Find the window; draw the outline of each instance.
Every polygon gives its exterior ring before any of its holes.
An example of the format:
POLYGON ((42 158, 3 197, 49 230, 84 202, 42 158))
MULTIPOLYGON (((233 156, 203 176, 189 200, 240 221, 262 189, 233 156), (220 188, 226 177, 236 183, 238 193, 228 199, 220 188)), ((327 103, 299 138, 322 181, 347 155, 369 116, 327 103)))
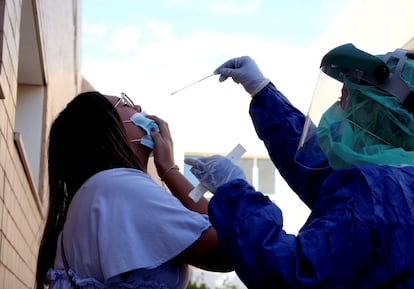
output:
POLYGON ((264 193, 269 194, 275 194, 276 171, 275 167, 272 161, 268 158, 257 158, 256 161, 256 168, 258 172, 257 177, 257 186, 258 190, 264 193))
POLYGON ((15 142, 28 180, 37 198, 39 191, 39 180, 41 177, 41 163, 44 115, 45 95, 45 90, 44 72, 41 54, 41 49, 34 9, 32 5, 32 1, 22 1, 22 10, 20 30, 19 57, 18 73, 17 82, 18 82, 17 93, 15 121, 15 142))

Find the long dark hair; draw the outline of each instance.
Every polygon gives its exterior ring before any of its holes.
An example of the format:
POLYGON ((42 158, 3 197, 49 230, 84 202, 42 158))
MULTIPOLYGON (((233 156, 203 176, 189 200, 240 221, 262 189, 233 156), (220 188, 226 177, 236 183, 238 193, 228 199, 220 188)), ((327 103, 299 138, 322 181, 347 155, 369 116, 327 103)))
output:
POLYGON ((47 282, 46 274, 48 269, 53 267, 57 245, 57 236, 62 229, 70 202, 76 192, 85 181, 93 175, 103 170, 120 167, 126 167, 142 169, 145 165, 140 163, 129 143, 119 116, 116 110, 108 99, 98 92, 85 92, 75 97, 58 116, 54 121, 51 127, 49 136, 48 159, 49 189, 49 209, 42 240, 40 244, 39 253, 37 262, 36 285, 38 289, 43 289, 47 282))

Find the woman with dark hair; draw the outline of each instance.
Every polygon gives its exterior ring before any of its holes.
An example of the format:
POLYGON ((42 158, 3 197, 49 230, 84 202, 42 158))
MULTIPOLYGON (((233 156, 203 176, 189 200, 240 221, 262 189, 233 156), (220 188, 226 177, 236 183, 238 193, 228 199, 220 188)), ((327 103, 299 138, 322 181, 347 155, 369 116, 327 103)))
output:
POLYGON ((173 143, 167 123, 155 116, 142 115, 141 107, 136 105, 124 94, 120 98, 113 96, 105 96, 97 92, 86 92, 75 97, 59 115, 52 125, 49 137, 48 165, 49 179, 49 209, 38 258, 36 278, 36 289, 42 289, 49 284, 50 289, 71 288, 185 288, 188 281, 188 264, 207 270, 227 272, 233 269, 218 242, 217 236, 207 217, 208 200, 204 199, 196 203, 187 197, 193 186, 179 171, 174 162, 173 143), (147 162, 152 151, 157 172, 172 194, 154 182, 147 173, 147 162))

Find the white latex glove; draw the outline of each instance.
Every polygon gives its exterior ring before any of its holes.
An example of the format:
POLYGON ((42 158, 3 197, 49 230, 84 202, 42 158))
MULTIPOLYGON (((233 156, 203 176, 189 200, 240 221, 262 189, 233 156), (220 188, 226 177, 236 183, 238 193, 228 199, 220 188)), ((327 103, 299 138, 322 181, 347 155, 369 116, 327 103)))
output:
POLYGON ((235 58, 229 60, 217 68, 214 73, 220 75, 219 80, 220 82, 225 81, 228 77, 232 78, 234 82, 242 84, 244 88, 252 97, 256 94, 269 83, 269 79, 265 78, 257 65, 254 60, 247 56, 235 58))
POLYGON ((215 193, 217 188, 233 180, 238 179, 242 179, 247 180, 241 168, 235 164, 229 159, 223 156, 215 155, 214 156, 195 159, 196 158, 186 158, 184 162, 193 167, 189 170, 193 173, 203 186, 207 188, 210 192, 215 193))

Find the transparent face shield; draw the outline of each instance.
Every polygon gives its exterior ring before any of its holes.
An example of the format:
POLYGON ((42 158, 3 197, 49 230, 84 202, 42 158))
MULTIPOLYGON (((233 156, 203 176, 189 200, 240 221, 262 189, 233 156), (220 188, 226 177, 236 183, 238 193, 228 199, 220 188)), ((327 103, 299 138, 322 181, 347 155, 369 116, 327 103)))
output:
POLYGON ((371 80, 363 72, 357 71, 350 73, 335 76, 343 82, 337 80, 322 72, 321 71, 295 157, 295 161, 305 167, 312 169, 321 169, 329 167, 340 169, 359 164, 368 163, 384 163, 388 164, 393 162, 392 158, 398 154, 397 150, 402 146, 401 140, 405 138, 401 134, 401 122, 395 118, 395 112, 392 108, 401 107, 398 98, 372 85, 371 80), (383 152, 396 151, 388 157, 383 152))
POLYGON ((319 75, 317 83, 301 136, 295 156, 295 161, 299 164, 307 168, 314 169, 322 169, 328 167, 329 165, 323 152, 320 147, 317 132, 317 128, 323 115, 330 107, 336 103, 338 103, 341 97, 343 89, 343 84, 340 82, 330 77, 321 71, 319 75))
POLYGON ((345 44, 332 49, 322 58, 320 75, 308 113, 294 160, 299 164, 310 169, 321 169, 329 167, 336 169, 340 169, 359 164, 380 164, 391 165, 414 164, 414 53, 399 48, 382 56, 375 56, 358 49, 351 44, 345 44))

